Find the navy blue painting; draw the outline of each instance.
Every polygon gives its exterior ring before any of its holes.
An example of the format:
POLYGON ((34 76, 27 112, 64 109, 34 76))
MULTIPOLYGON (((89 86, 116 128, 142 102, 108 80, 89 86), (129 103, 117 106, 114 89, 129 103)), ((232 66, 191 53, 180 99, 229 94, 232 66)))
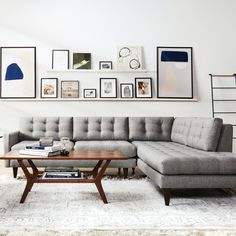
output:
POLYGON ((162 51, 161 54, 161 61, 166 62, 188 62, 188 53, 183 51, 162 51))
POLYGON ((16 63, 13 63, 8 66, 7 67, 5 78, 5 80, 22 80, 24 77, 24 75, 21 69, 16 63))

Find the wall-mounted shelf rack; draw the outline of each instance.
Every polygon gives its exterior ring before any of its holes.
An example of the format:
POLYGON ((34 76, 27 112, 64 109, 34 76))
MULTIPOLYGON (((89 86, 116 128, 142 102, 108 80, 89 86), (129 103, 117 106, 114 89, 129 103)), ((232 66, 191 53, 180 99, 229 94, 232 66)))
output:
POLYGON ((153 70, 154 71, 148 70, 124 70, 126 71, 118 70, 97 70, 81 69, 76 70, 74 69, 69 69, 67 70, 49 70, 46 72, 53 73, 123 73, 121 74, 126 73, 153 73, 157 72, 153 70))

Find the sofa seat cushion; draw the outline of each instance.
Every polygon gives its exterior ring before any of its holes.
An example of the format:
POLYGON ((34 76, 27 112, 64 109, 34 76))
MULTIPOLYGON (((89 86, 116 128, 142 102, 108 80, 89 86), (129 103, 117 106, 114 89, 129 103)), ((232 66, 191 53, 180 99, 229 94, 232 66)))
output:
POLYGON ((162 174, 167 175, 195 174, 203 174, 210 175, 214 174, 218 175, 231 174, 236 174, 236 154, 231 153, 227 152, 208 152, 192 148, 187 146, 172 142, 154 142, 148 141, 144 142, 138 141, 132 142, 137 148, 137 156, 142 160, 148 165, 154 169, 162 174))
POLYGON ((129 157, 135 157, 136 155, 136 147, 132 144, 127 141, 109 140, 103 141, 98 140, 96 141, 78 141, 75 143, 74 150, 78 151, 79 150, 109 150, 107 151, 118 150, 122 152, 122 153, 129 157))
MULTIPOLYGON (((27 146, 39 145, 39 141, 31 140, 24 140, 26 141, 22 141, 18 143, 11 147, 11 150, 21 150, 25 148, 27 146)), ((70 141, 69 145, 68 143, 68 148, 66 149, 71 150, 74 148, 74 143, 70 141)), ((60 145, 58 144, 62 145, 62 148, 63 146, 61 142, 59 141, 54 141, 54 145, 60 145)))

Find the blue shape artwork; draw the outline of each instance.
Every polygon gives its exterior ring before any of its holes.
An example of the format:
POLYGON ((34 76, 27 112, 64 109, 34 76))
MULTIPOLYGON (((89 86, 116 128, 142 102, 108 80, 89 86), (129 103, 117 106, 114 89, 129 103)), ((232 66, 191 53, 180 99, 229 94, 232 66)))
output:
POLYGON ((161 56, 161 61, 166 62, 188 62, 188 54, 187 52, 179 51, 162 51, 161 56))
POLYGON ((5 80, 22 80, 24 77, 24 75, 21 69, 16 63, 13 63, 9 65, 8 66, 6 71, 5 80))

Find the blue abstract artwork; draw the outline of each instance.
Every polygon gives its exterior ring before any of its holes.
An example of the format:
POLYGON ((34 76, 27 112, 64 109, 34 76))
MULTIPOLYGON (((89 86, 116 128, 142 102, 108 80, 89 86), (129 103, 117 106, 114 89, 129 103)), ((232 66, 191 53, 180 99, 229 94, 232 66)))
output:
POLYGON ((21 69, 16 63, 13 63, 7 66, 7 68, 5 78, 5 80, 22 80, 24 77, 24 75, 21 69))
POLYGON ((168 62, 188 62, 188 53, 183 51, 162 51, 161 56, 161 61, 168 62))

